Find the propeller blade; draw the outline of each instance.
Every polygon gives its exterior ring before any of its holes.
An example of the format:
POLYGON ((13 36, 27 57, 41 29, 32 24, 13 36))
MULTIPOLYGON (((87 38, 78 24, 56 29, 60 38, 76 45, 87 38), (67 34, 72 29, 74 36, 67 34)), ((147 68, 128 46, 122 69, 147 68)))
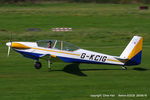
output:
POLYGON ((5 44, 8 46, 8 55, 7 56, 11 55, 10 54, 11 47, 12 43, 12 32, 10 35, 9 42, 5 44))
POLYGON ((8 48, 8 55, 9 57, 11 47, 9 45, 8 48))

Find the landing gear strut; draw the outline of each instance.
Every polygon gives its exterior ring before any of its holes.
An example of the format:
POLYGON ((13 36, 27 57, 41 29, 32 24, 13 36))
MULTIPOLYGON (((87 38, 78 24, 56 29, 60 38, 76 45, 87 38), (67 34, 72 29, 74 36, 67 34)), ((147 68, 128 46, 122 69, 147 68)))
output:
POLYGON ((122 67, 123 70, 127 70, 127 67, 123 66, 122 67))
POLYGON ((40 69, 42 66, 42 64, 38 61, 36 61, 34 65, 34 66, 36 69, 40 69))
POLYGON ((50 60, 48 60, 48 70, 51 71, 51 64, 52 64, 50 60))
MULTIPOLYGON (((34 64, 34 66, 36 69, 40 69, 42 66, 42 64, 37 60, 34 64)), ((51 67, 52 61, 51 63, 50 59, 48 59, 48 71, 51 71, 51 67)))

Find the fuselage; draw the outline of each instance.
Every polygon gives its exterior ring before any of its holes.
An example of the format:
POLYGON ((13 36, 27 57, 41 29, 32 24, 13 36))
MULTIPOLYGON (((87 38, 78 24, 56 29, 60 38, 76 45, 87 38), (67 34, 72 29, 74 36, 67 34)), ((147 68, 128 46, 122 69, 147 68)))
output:
MULTIPOLYGON (((61 59, 58 61, 62 61, 70 63, 84 63, 101 64, 105 64, 120 65, 124 65, 124 63, 120 61, 114 56, 109 55, 101 53, 95 52, 92 51, 79 48, 75 50, 69 50, 69 48, 65 47, 64 48, 66 49, 59 49, 54 47, 54 48, 52 47, 50 48, 39 46, 37 42, 12 42, 11 45, 12 48, 16 51, 20 53, 26 57, 31 58, 36 60, 37 59, 45 55, 48 55, 53 58, 57 58, 61 59)), ((7 45, 10 45, 10 43, 7 43, 7 45)))

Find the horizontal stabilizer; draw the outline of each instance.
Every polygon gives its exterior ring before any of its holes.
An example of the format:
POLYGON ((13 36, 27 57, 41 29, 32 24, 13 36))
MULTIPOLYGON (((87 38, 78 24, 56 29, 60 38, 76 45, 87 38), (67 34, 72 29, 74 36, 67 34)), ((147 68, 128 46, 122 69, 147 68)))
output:
POLYGON ((123 58, 116 56, 115 57, 116 59, 123 63, 125 63, 127 59, 128 58, 123 58))

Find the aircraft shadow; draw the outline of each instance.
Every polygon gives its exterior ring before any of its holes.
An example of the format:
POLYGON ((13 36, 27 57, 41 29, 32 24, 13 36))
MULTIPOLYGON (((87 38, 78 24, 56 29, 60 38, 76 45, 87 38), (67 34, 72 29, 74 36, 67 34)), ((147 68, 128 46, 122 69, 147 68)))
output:
MULTIPOLYGON (((81 69, 81 71, 92 71, 105 70, 123 70, 121 67, 120 69, 118 68, 116 69, 81 69)), ((130 69, 126 69, 128 70, 132 70, 141 71, 146 71, 150 69, 147 69, 138 67, 130 69)))
MULTIPOLYGON (((81 69, 79 68, 79 64, 78 63, 74 63, 72 64, 66 65, 63 70, 52 70, 55 71, 63 71, 67 73, 72 74, 79 76, 88 76, 81 71, 98 71, 111 70, 124 70, 122 68, 112 69, 81 69)), ((138 67, 130 69, 126 69, 128 70, 132 70, 141 71, 146 71, 150 69, 147 69, 138 67)))
POLYGON ((79 64, 75 63, 74 64, 70 64, 64 67, 63 71, 68 73, 80 76, 88 76, 82 72, 79 67, 79 64))
POLYGON ((133 70, 140 71, 146 71, 150 69, 148 69, 137 67, 135 68, 131 69, 133 70))

